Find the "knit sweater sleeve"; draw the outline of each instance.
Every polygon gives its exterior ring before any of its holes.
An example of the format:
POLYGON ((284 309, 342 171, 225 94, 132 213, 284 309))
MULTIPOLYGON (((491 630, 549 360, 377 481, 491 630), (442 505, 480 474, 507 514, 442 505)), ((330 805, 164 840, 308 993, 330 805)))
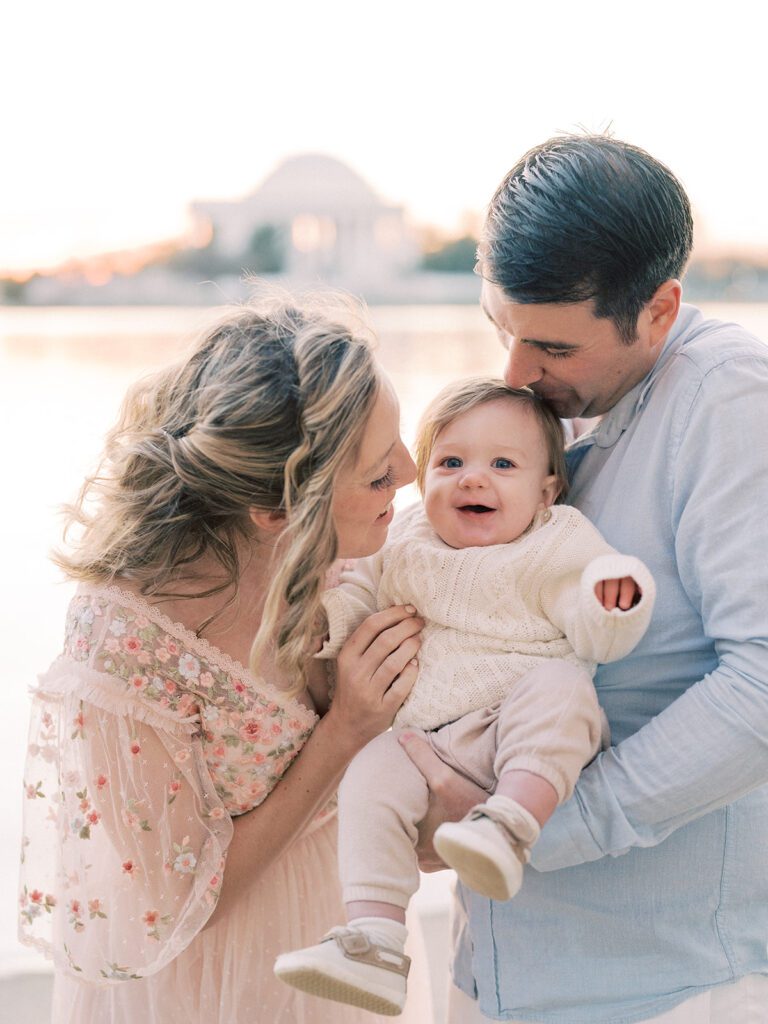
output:
POLYGON ((322 600, 328 619, 328 637, 316 657, 324 659, 336 658, 345 642, 366 617, 378 610, 377 597, 383 569, 384 555, 381 551, 372 556, 356 560, 354 569, 343 571, 338 586, 324 592, 322 600))
POLYGON ((539 599, 543 612, 568 638, 577 656, 587 661, 602 663, 618 660, 628 654, 642 638, 649 624, 655 599, 655 583, 648 569, 637 557, 617 553, 581 514, 573 508, 563 524, 563 538, 553 562, 556 571, 543 585, 539 599), (625 612, 618 608, 607 612, 594 593, 598 581, 633 577, 641 592, 639 601, 625 612))

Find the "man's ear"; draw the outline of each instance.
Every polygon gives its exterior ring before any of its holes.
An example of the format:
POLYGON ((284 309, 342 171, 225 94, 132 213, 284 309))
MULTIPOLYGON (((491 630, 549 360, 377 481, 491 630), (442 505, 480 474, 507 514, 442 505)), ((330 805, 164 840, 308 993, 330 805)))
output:
POLYGON ((556 500, 562 489, 562 486, 559 477, 555 474, 551 474, 544 479, 542 490, 542 500, 546 508, 550 507, 556 500))
POLYGON ((661 284, 654 294, 646 308, 648 315, 649 338, 651 347, 655 347, 664 342, 679 313, 682 296, 682 286, 680 281, 676 279, 669 279, 661 284))
POLYGON ((249 517, 259 530, 266 533, 276 533, 283 529, 285 522, 285 516, 283 510, 267 510, 254 507, 249 509, 249 517))

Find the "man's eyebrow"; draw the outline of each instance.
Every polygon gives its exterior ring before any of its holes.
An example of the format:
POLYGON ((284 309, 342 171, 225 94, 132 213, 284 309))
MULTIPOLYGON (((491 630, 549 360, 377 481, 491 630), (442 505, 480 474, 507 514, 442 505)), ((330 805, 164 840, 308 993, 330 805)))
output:
POLYGON ((370 476, 389 456, 395 447, 397 441, 393 441, 389 448, 368 467, 362 471, 361 475, 364 477, 370 476))
POLYGON ((527 338, 523 338, 519 340, 525 344, 540 348, 553 349, 567 351, 576 349, 580 346, 576 344, 566 342, 550 341, 527 338))
MULTIPOLYGON (((577 349, 579 346, 576 344, 565 342, 539 340, 537 339, 523 337, 518 340, 525 344, 540 348, 545 348, 566 351, 577 349)), ((482 311, 491 324, 498 328, 500 327, 481 301, 480 306, 482 311)))

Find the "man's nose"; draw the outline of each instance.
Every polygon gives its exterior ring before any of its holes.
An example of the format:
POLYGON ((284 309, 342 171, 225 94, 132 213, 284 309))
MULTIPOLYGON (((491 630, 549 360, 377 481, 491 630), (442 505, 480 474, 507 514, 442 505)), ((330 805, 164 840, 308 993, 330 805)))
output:
POLYGON ((507 358, 503 374, 504 380, 510 387, 517 388, 527 387, 539 380, 543 374, 537 352, 533 349, 527 348, 514 338, 508 338, 507 358))

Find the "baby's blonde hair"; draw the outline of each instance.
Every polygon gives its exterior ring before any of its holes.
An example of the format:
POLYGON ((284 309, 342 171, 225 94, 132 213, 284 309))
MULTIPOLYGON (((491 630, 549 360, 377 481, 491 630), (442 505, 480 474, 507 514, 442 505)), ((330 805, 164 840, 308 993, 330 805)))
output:
POLYGON ((273 576, 250 661, 255 672, 265 642, 274 642, 277 666, 301 688, 306 680, 305 661, 321 606, 320 597, 325 571, 338 554, 332 511, 333 488, 340 470, 355 458, 380 385, 370 343, 358 311, 322 295, 295 302, 282 296, 230 311, 206 335, 187 359, 131 387, 116 426, 109 432, 99 469, 85 482, 76 503, 68 508, 67 530, 77 523, 83 530, 70 553, 55 553, 54 560, 73 580, 104 583, 122 580, 137 582, 143 595, 181 597, 173 588, 183 579, 200 585, 194 596, 208 596, 238 586, 242 541, 253 545, 255 530, 249 514, 252 509, 272 511, 286 517, 273 576), (223 580, 204 580, 194 565, 204 555, 212 556, 223 570, 223 580))
POLYGON ((548 473, 556 475, 559 487, 557 502, 562 502, 567 495, 568 485, 564 452, 565 437, 562 423, 550 406, 528 388, 518 389, 508 386, 503 380, 486 377, 472 377, 451 383, 441 390, 424 411, 417 430, 416 451, 417 481, 420 492, 424 493, 425 478, 433 447, 441 431, 459 416, 480 405, 499 400, 509 401, 529 410, 539 424, 545 443, 549 461, 548 473))

